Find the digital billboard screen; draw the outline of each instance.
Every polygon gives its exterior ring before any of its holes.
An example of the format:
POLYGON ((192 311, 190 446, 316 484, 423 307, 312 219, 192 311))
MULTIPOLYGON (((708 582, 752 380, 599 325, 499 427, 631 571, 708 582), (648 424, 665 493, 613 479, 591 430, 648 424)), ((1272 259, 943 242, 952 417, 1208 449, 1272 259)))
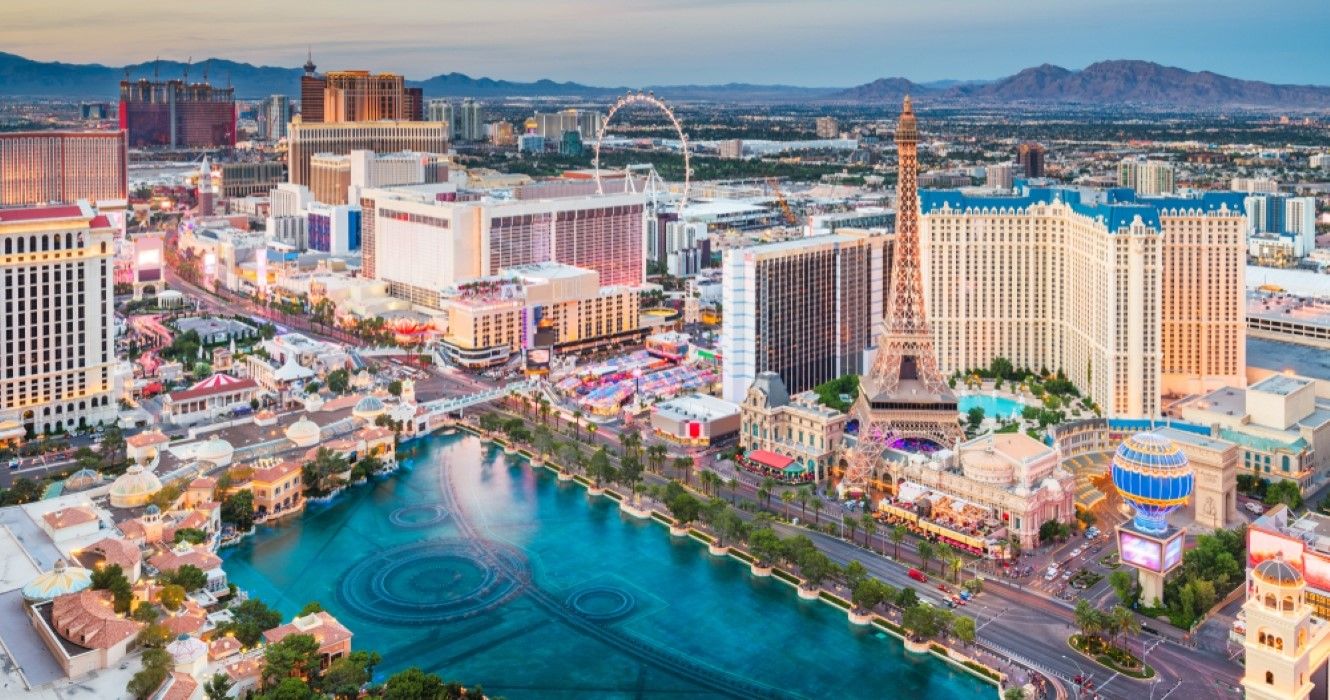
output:
POLYGON ((1277 555, 1282 555, 1284 560, 1297 568, 1302 568, 1304 546, 1302 542, 1286 536, 1269 533, 1253 527, 1248 529, 1248 552, 1249 558, 1248 565, 1253 566, 1268 559, 1272 559, 1277 555))
POLYGON ((1123 562, 1145 569, 1156 572, 1161 571, 1162 545, 1158 542, 1134 534, 1123 529, 1119 534, 1119 543, 1120 555, 1123 562))
POLYGON ((1303 572, 1304 578, 1309 587, 1314 588, 1320 591, 1330 592, 1330 558, 1315 552, 1309 551, 1305 553, 1303 572))
POLYGON ((1179 536, 1167 543, 1165 547, 1163 571, 1167 571, 1177 566, 1182 560, 1184 545, 1184 537, 1179 536))

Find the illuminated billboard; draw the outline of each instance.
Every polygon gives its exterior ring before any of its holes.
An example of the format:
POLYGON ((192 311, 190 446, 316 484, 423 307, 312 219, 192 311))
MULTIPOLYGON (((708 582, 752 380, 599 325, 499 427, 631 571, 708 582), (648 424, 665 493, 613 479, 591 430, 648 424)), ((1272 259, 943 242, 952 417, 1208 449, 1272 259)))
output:
POLYGON ((1164 554, 1163 570, 1168 571, 1179 565, 1181 562, 1183 554, 1184 537, 1179 536, 1167 542, 1164 554))
POLYGON ((1119 531, 1119 547, 1121 559, 1124 563, 1154 572, 1161 572, 1162 552, 1163 546, 1161 542, 1142 537, 1124 529, 1119 531))
POLYGON ((1327 556, 1311 551, 1305 552, 1303 572, 1306 583, 1311 587, 1321 591, 1330 592, 1330 560, 1327 556))
POLYGON ((1273 558, 1278 554, 1282 554, 1284 561, 1301 570, 1303 563, 1304 546, 1301 541, 1277 534, 1269 533, 1253 527, 1248 529, 1248 544, 1249 566, 1254 566, 1262 561, 1273 558))

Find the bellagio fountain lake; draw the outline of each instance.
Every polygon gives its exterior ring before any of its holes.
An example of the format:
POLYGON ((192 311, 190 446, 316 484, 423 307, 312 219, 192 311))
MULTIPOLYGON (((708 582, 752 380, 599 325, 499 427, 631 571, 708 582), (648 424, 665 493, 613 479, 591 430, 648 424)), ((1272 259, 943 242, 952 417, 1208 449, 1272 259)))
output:
POLYGON ((563 481, 468 434, 430 436, 407 447, 398 474, 347 489, 331 504, 312 504, 302 516, 261 530, 241 544, 222 552, 230 580, 289 617, 315 599, 354 632, 353 648, 378 650, 384 658, 376 676, 415 666, 507 698, 952 698, 993 697, 993 687, 928 655, 908 654, 898 640, 873 628, 850 625, 844 611, 821 602, 798 599, 793 588, 773 578, 753 577, 745 563, 713 555, 691 538, 671 538, 663 524, 622 515, 612 499, 589 496, 581 485, 563 481))

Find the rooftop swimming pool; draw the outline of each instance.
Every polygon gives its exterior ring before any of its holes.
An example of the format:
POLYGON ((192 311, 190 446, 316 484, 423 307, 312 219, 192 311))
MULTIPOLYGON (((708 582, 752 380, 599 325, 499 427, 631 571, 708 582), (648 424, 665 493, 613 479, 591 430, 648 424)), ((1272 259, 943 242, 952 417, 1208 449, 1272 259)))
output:
POLYGON ((399 474, 347 490, 332 504, 312 505, 306 513, 278 527, 267 527, 222 554, 231 580, 289 616, 316 599, 354 632, 353 647, 381 652, 380 677, 412 665, 508 698, 904 698, 992 697, 994 688, 927 655, 907 654, 899 641, 875 629, 850 625, 843 611, 821 602, 799 600, 791 587, 775 579, 751 577, 747 566, 729 557, 715 557, 692 538, 671 538, 662 524, 626 517, 610 499, 589 497, 581 485, 560 482, 545 469, 531 469, 471 435, 429 437, 412 446, 399 474))
POLYGON ((986 417, 1008 419, 1019 415, 1024 407, 1020 401, 1004 396, 994 396, 986 394, 967 394, 958 396, 958 411, 963 415, 973 408, 978 407, 983 409, 986 417))

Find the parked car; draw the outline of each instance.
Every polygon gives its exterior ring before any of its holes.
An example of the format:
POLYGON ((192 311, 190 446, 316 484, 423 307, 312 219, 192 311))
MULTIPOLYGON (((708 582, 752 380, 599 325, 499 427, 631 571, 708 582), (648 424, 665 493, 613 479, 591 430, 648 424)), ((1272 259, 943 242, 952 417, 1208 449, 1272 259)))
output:
POLYGON ((1250 501, 1244 504, 1244 508, 1255 515, 1259 515, 1263 514, 1265 509, 1262 505, 1255 502, 1250 501))

